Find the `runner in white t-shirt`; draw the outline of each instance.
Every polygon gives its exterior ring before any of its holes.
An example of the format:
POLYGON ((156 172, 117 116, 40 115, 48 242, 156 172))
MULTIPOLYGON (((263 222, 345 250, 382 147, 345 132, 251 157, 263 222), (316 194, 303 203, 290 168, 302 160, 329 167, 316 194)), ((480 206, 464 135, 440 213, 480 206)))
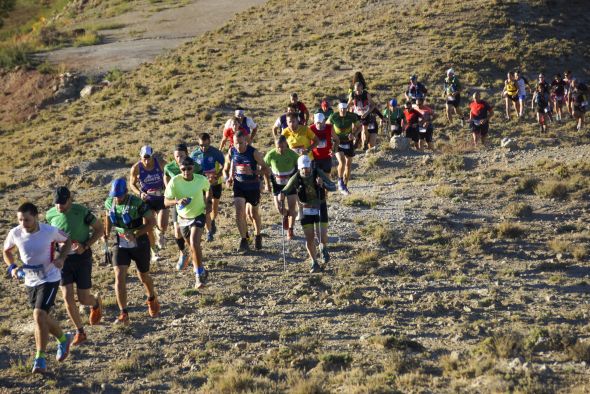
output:
POLYGON ((19 226, 11 229, 4 243, 3 252, 4 261, 8 266, 8 272, 15 280, 19 277, 22 269, 25 276, 25 285, 28 290, 30 304, 34 310, 36 353, 32 369, 32 373, 43 373, 47 371, 45 352, 50 332, 58 341, 56 360, 61 361, 66 359, 69 353, 70 345, 73 339, 73 335, 63 332, 59 325, 48 313, 53 305, 58 291, 61 277, 61 269, 71 248, 71 241, 65 233, 47 224, 39 223, 37 207, 31 203, 24 203, 18 208, 17 215, 19 226), (17 249, 23 265, 18 268, 13 249, 17 249), (60 252, 56 254, 56 244, 62 244, 60 252))

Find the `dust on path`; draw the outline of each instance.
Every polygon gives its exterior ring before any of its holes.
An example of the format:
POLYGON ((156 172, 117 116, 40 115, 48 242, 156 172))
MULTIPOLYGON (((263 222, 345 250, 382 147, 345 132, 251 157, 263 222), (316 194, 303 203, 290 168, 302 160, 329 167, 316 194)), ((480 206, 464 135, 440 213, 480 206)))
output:
POLYGON ((99 74, 114 69, 126 71, 132 70, 142 63, 150 61, 167 50, 175 48, 199 35, 211 30, 222 26, 237 13, 245 10, 250 7, 263 4, 266 0, 197 0, 183 7, 168 9, 147 16, 139 10, 112 19, 113 22, 126 23, 125 29, 101 31, 105 38, 105 43, 100 45, 74 48, 66 48, 43 54, 48 61, 55 64, 64 64, 86 74, 99 74))

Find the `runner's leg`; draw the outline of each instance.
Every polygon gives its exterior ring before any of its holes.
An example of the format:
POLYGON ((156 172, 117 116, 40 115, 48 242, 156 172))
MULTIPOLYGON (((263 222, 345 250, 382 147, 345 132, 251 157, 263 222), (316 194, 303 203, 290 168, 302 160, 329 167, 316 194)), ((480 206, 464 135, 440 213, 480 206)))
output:
POLYGON ((245 198, 240 197, 236 197, 234 200, 234 204, 236 215, 236 222, 241 238, 246 238, 247 231, 246 212, 246 202, 245 198))
MULTIPOLYGON (((77 307, 74 295, 74 288, 72 283, 62 286, 61 285, 62 294, 67 312, 70 319, 77 329, 83 326, 78 307, 77 307)), ((82 302, 79 295, 79 299, 82 304, 82 302)), ((78 290, 78 294, 81 292, 78 290)))
POLYGON ((127 273, 129 266, 114 266, 115 278, 115 292, 118 306, 120 310, 127 309, 127 300, 126 281, 127 273))

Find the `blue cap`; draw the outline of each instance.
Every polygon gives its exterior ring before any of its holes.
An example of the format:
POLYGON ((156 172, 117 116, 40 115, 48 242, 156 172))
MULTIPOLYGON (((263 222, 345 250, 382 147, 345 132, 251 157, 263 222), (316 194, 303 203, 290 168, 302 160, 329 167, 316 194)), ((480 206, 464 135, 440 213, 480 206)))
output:
POLYGON ((109 194, 110 197, 120 197, 126 194, 127 192, 127 186, 125 178, 119 178, 117 179, 116 179, 112 182, 111 187, 109 194))
POLYGON ((397 100, 394 98, 390 100, 389 103, 390 105, 394 107, 397 106, 397 100))

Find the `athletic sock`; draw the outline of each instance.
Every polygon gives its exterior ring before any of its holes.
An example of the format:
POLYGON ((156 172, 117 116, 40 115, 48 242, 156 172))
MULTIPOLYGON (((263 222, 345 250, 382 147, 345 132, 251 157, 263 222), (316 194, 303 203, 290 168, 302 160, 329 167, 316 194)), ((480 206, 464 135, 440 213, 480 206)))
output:
POLYGON ((152 297, 148 297, 148 301, 153 301, 155 298, 155 296, 150 296, 152 297))
POLYGON ((124 307, 121 311, 122 314, 128 314, 128 310, 125 308, 124 307))
POLYGON ((85 334, 85 332, 83 326, 79 328, 78 327, 77 332, 81 334, 85 334))
POLYGON ((46 355, 44 351, 37 350, 35 354, 35 358, 37 359, 40 358, 44 358, 42 359, 46 358, 46 355))
POLYGON ((60 338, 57 338, 57 340, 61 345, 61 343, 65 343, 67 341, 67 337, 65 333, 64 332, 60 338))
POLYGON ((184 238, 176 238, 175 240, 180 251, 184 251, 185 247, 185 242, 184 238))

